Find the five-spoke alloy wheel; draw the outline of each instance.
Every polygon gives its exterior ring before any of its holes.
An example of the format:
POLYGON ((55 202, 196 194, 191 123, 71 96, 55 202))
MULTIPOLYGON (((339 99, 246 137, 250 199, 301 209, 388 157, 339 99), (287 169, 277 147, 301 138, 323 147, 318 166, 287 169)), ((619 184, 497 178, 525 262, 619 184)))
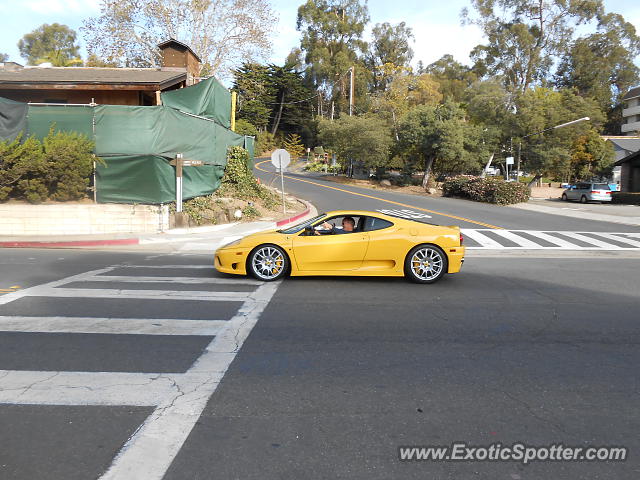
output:
POLYGON ((448 267, 448 259, 444 252, 438 247, 434 245, 421 245, 412 249, 407 256, 405 262, 405 274, 411 280, 418 283, 434 283, 447 273, 448 267))
POLYGON ((250 255, 247 264, 248 272, 257 279, 265 281, 273 281, 281 278, 288 272, 288 257, 282 249, 274 245, 261 245, 254 250, 250 255))

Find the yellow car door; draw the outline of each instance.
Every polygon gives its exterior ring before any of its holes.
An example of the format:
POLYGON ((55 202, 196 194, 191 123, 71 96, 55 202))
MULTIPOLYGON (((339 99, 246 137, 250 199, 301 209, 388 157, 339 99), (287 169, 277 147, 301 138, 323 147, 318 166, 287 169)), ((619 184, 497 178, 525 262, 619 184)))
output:
POLYGON ((367 232, 352 232, 354 233, 323 235, 298 235, 293 238, 293 253, 299 271, 333 271, 356 270, 361 266, 368 247, 369 237, 367 232))

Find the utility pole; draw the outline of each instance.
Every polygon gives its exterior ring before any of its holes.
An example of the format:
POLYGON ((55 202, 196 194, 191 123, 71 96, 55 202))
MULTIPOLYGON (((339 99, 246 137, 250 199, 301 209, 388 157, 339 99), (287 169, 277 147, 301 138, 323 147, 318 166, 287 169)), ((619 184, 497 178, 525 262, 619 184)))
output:
POLYGON ((354 97, 354 72, 355 66, 350 67, 350 85, 349 106, 349 114, 351 117, 353 113, 354 97))

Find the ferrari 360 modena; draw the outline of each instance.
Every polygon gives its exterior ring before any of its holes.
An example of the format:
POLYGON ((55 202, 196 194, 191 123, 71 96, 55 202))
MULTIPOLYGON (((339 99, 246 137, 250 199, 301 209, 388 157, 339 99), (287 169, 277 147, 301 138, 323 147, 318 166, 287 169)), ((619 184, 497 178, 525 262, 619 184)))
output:
POLYGON ((275 281, 286 275, 297 276, 405 276, 412 281, 420 283, 434 283, 445 275, 459 272, 464 261, 463 237, 458 226, 442 226, 424 223, 415 219, 398 217, 378 212, 341 210, 324 213, 291 227, 252 234, 221 247, 215 253, 215 267, 219 272, 231 274, 245 275, 249 274, 262 281, 275 281))

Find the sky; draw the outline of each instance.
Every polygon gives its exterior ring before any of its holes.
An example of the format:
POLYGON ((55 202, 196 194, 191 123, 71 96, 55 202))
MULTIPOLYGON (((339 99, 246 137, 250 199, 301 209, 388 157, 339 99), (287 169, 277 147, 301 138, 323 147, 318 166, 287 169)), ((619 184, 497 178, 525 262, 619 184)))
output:
MULTIPOLYGON (((396 23, 404 21, 412 28, 415 36, 414 53, 414 63, 421 59, 426 66, 449 52, 461 63, 470 64, 469 53, 473 47, 482 42, 482 35, 476 26, 460 26, 460 10, 470 6, 470 0, 405 0, 393 2, 388 0, 369 0, 370 26, 380 22, 396 23)), ((44 23, 64 23, 79 32, 83 19, 99 14, 101 0, 0 0, 0 52, 9 54, 9 60, 24 63, 18 52, 17 43, 22 36, 44 23)), ((269 62, 282 64, 292 48, 299 45, 299 33, 295 29, 297 9, 303 0, 270 0, 279 18, 273 39, 273 47, 269 62)), ((640 31, 640 0, 604 0, 605 10, 620 13, 640 31)), ((79 44, 83 43, 79 33, 79 44)))

